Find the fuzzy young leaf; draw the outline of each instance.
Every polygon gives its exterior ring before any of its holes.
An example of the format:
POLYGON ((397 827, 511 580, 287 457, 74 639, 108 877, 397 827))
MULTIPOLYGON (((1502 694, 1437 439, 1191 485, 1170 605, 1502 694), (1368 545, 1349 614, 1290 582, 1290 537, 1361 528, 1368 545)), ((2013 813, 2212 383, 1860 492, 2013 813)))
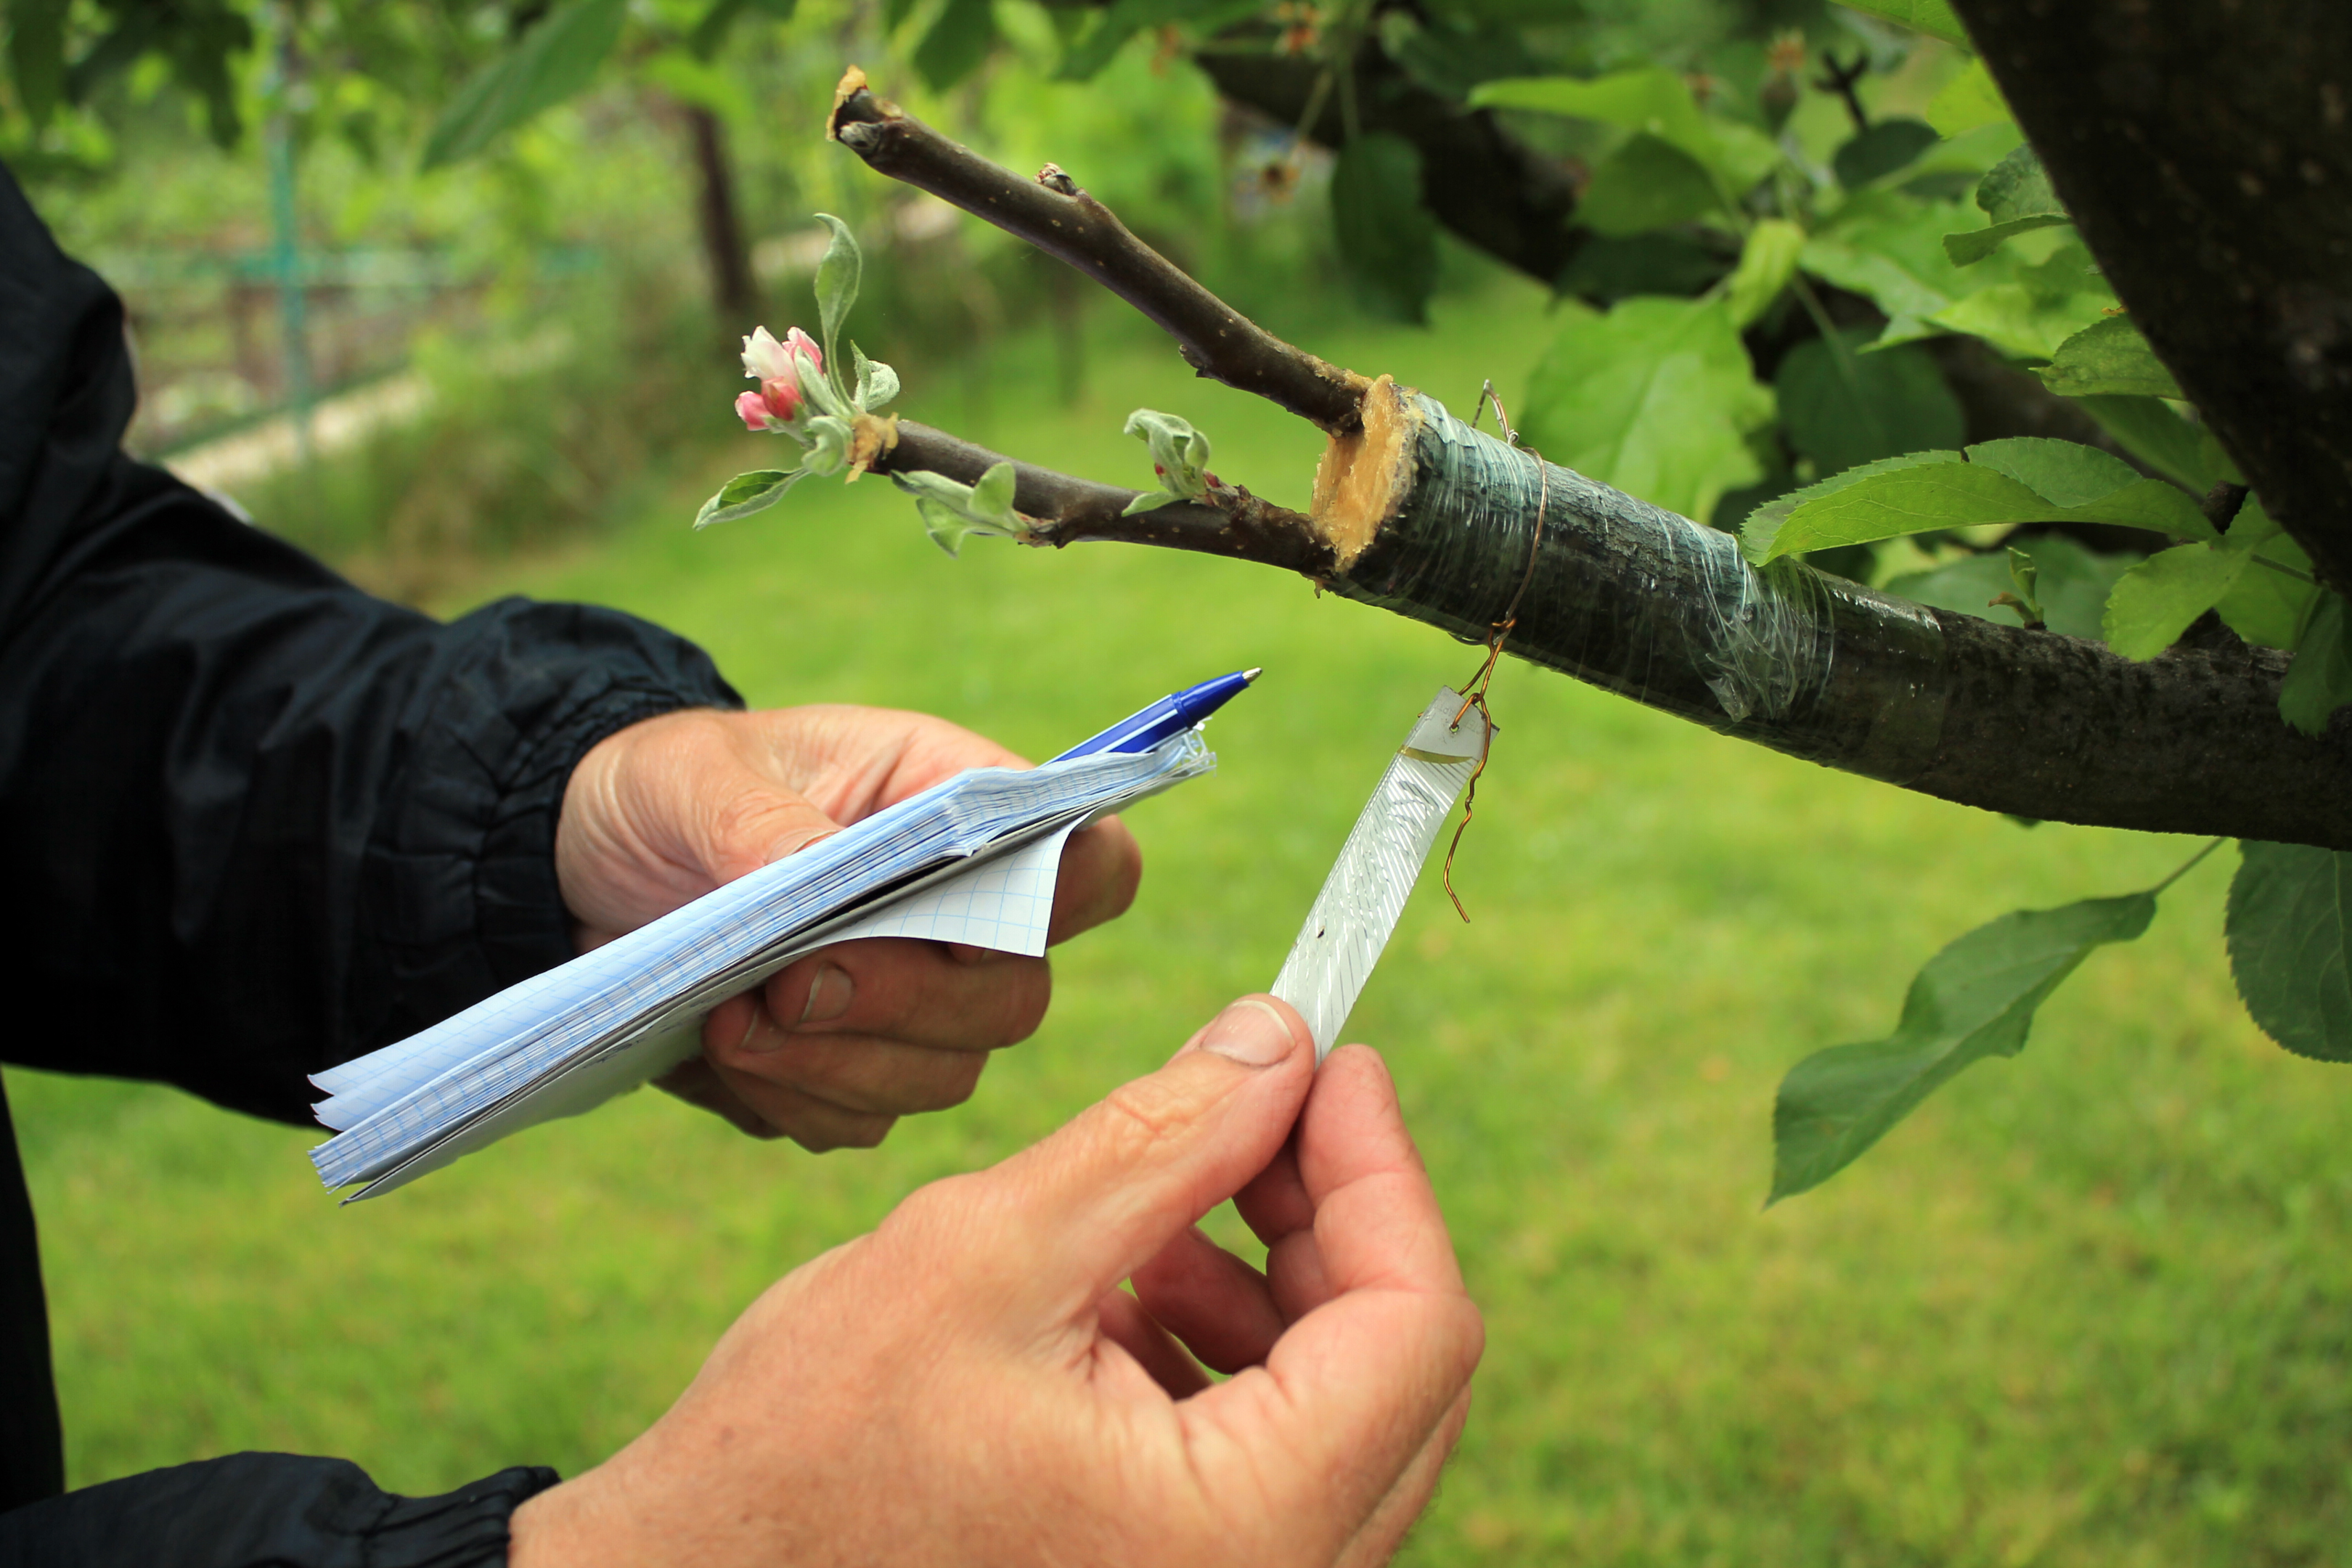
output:
POLYGON ((2314 737, 2324 732, 2335 710, 2352 700, 2352 628, 2347 628, 2345 598, 2332 591, 2320 590, 2298 640, 2281 689, 2279 702, 2282 717, 2294 729, 2314 737))
POLYGON ((1383 315, 1417 325, 1425 321, 1427 300, 1435 287, 1437 269, 1436 225, 1422 199, 1422 159, 1418 148, 1400 136, 1381 132, 1359 137, 1343 146, 1331 170, 1330 205, 1339 260, 1363 302, 1383 315))
POLYGON ((2073 903, 2055 910, 2013 911, 1955 941, 1925 965, 1909 988, 1896 1031, 1884 1040, 1830 1048, 1808 1058, 1790 1071, 1780 1086, 1775 1110, 1775 1170, 1770 1203, 1815 1187, 1858 1157, 1927 1097, 1966 1068, 1990 1056, 2013 1057, 2024 1047, 2036 1009, 2096 946, 2136 939, 2145 931, 2157 907, 2154 891, 2073 903))
POLYGON ((2037 372, 2047 386, 2064 396, 2109 394, 2179 398, 2184 395, 2172 375, 2153 353, 2137 326, 2125 315, 2104 319, 2064 340, 2052 357, 2052 363, 2037 372))
POLYGON ((831 230, 831 237, 815 272, 814 289, 820 310, 822 337, 827 374, 838 388, 843 384, 836 346, 839 331, 858 296, 862 271, 862 254, 856 239, 845 223, 834 215, 820 213, 814 216, 831 230))
POLYGON ((1164 489, 1154 489, 1139 493, 1122 509, 1120 515, 1124 517, 1136 516, 1178 501, 1181 498, 1164 489))
POLYGON ((1008 461, 991 466, 975 484, 968 486, 929 470, 893 471, 890 478, 899 489, 914 496, 929 538, 952 558, 959 555, 962 541, 974 534, 996 537, 1021 537, 1026 526, 1011 506, 1016 487, 1014 467, 1008 461))
POLYGON ((736 475, 701 506, 693 524, 698 529, 736 520, 765 510, 778 502, 789 489, 803 476, 804 469, 751 471, 736 475))
POLYGON ((2132 659, 2148 659, 2166 650, 2200 616, 2217 605, 2249 565, 2247 552, 2189 542, 2160 552, 2126 573, 2114 588, 2102 624, 2103 638, 2117 652, 2132 659))
POLYGON ((1206 467, 1212 454, 1209 439, 1180 416, 1149 409, 1133 410, 1124 426, 1124 434, 1143 439, 1149 447, 1157 474, 1173 499, 1199 500, 1206 496, 1209 489, 1206 467))
POLYGON ((899 377, 891 365, 871 361, 853 342, 850 346, 856 377, 853 402, 859 412, 875 412, 896 400, 901 390, 899 377))
POLYGON ((1775 408, 1771 393, 1759 384, 1723 298, 1686 300, 1643 296, 1622 301, 1605 316, 1571 321, 1530 375, 1524 426, 1527 442, 1552 460, 1689 517, 1708 518, 1724 491, 1756 482, 1763 471, 1744 435, 1770 422, 1775 408))
POLYGON ((2278 1044, 2301 1056, 2333 1062, 2352 1062, 2352 964, 2347 964, 2347 908, 2352 908, 2352 855, 2311 847, 2242 841, 2242 864, 2229 891, 2225 929, 2231 970, 2242 998, 2256 1024, 2278 1044))
POLYGON ((1738 263, 1726 282, 1727 304, 1735 323, 1743 329, 1755 321, 1787 287, 1807 240, 1801 227, 1784 219, 1767 218, 1758 221, 1744 242, 1738 263))
POLYGON ((437 119, 425 147, 422 166, 430 169, 471 156, 501 133, 584 89, 617 42, 626 13, 625 0, 573 0, 532 25, 517 46, 498 58, 469 80, 437 119))

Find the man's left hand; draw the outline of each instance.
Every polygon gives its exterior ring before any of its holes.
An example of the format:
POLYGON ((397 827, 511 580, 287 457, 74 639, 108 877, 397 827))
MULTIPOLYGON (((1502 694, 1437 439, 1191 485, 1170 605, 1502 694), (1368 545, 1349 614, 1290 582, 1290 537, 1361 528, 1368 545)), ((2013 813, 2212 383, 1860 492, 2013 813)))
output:
MULTIPOLYGON (((583 952, 970 767, 1026 765, 1021 758, 981 736, 929 715, 830 704, 743 713, 690 710, 645 721, 610 736, 583 756, 567 787, 555 846, 559 879, 583 952)), ((664 1079, 662 1086, 761 1136, 786 1135, 814 1151, 878 1144, 898 1115, 957 1105, 971 1094, 990 1051, 1025 1039, 1042 1020, 1051 992, 1046 960, 909 939, 872 939, 837 944, 795 961, 757 990, 718 1006, 705 1025, 703 1054, 664 1079)), ((1121 914, 1132 901, 1140 874, 1140 851, 1122 824, 1111 817, 1071 837, 1063 856, 1048 939, 1055 942, 1121 914)))

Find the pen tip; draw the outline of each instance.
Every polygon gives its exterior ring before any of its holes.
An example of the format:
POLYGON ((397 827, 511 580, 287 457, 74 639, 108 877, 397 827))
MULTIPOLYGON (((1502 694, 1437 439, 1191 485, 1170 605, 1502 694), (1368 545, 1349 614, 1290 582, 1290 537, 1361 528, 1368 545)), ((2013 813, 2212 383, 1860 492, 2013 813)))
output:
POLYGON ((1253 683, 1262 672, 1263 667, 1255 667, 1243 672, 1243 679, 1245 685, 1253 683))

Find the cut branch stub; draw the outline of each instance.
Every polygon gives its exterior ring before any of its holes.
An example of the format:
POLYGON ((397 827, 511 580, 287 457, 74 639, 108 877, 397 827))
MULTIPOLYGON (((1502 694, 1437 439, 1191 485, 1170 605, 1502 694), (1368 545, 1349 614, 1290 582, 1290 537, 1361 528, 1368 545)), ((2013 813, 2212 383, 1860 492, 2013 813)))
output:
POLYGON ((876 171, 938 195, 1075 267, 1133 306, 1177 340, 1183 356, 1200 374, 1259 395, 1332 433, 1353 429, 1366 380, 1279 340, 1234 310, 1129 231, 1117 216, 1052 164, 1035 179, 1024 179, 971 152, 871 93, 855 67, 843 81, 827 131, 876 171))

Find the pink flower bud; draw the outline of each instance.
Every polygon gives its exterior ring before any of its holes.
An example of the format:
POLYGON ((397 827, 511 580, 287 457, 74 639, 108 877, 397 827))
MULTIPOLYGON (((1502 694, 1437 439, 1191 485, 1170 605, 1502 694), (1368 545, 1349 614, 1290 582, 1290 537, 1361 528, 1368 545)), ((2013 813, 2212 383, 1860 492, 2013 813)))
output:
POLYGON ((763 383, 774 381, 793 382, 797 379, 793 362, 796 357, 806 356, 814 373, 823 373, 823 355, 819 345, 798 328, 791 329, 781 342, 761 326, 743 340, 742 361, 747 375, 763 383))
POLYGON ((795 417, 803 398, 796 380, 772 379, 762 382, 759 396, 764 402, 764 405, 779 421, 789 422, 795 417))
POLYGON ((763 432, 770 428, 771 414, 766 402, 759 393, 745 391, 735 401, 735 410, 744 422, 748 429, 753 432, 763 432))
POLYGON ((813 370, 819 374, 824 372, 824 356, 819 344, 800 329, 795 327, 789 330, 783 344, 788 353, 805 356, 811 363, 813 370))

